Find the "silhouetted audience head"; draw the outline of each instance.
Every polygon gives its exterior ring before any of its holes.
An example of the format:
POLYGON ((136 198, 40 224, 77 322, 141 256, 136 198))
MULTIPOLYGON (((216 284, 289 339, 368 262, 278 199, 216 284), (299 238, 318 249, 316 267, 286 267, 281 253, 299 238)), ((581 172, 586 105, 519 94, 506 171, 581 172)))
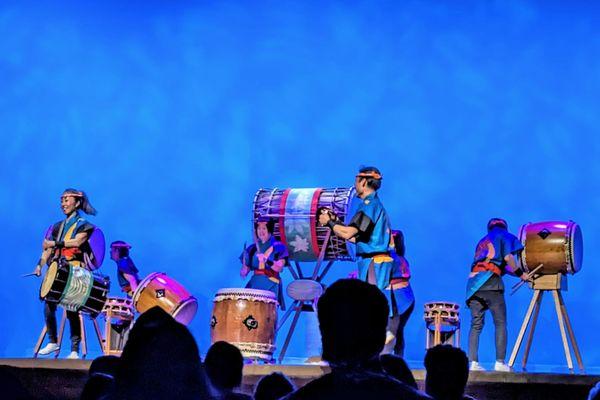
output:
POLYGON ((196 399, 206 397, 206 388, 198 348, 193 337, 186 327, 177 322, 160 308, 155 307, 140 316, 131 330, 128 341, 123 350, 119 367, 116 376, 116 399, 196 399))
POLYGON ((261 378, 259 382, 257 383, 254 394, 254 400, 276 400, 285 396, 295 390, 294 386, 286 376, 281 373, 275 372, 261 378))
POLYGON ((232 391, 241 385, 243 365, 243 358, 239 349, 233 345, 224 341, 220 341, 213 344, 209 349, 204 362, 205 371, 212 385, 217 391, 222 392, 232 391))
POLYGON ((383 369, 387 374, 413 388, 418 389, 418 386, 411 371, 409 367, 403 358, 396 355, 389 354, 385 354, 380 356, 380 361, 383 369))
POLYGON ((449 345, 438 345, 428 350, 426 354, 424 363, 426 370, 426 393, 438 400, 447 400, 462 399, 469 375, 468 357, 463 350, 449 345))
POLYGON ((383 348, 385 341, 389 309, 386 298, 380 290, 375 286, 356 279, 343 279, 337 281, 327 288, 318 303, 318 313, 319 325, 322 337, 323 359, 329 362, 332 367, 341 366, 356 366, 377 357, 383 348))
POLYGON ((80 398, 82 400, 96 400, 105 398, 114 392, 115 384, 115 377, 120 359, 115 356, 100 356, 93 361, 88 372, 89 376, 80 398))
POLYGON ((597 382, 595 386, 591 389, 587 400, 600 400, 600 381, 598 382, 597 382))

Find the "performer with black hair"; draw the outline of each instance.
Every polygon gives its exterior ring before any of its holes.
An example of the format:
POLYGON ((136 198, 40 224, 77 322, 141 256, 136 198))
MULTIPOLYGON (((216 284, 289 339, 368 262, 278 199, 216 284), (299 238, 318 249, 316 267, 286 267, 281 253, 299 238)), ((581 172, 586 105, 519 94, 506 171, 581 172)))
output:
POLYGON ((251 270, 253 275, 247 284, 245 288, 254 289, 267 290, 277 294, 280 308, 285 309, 280 274, 287 263, 288 255, 288 251, 285 245, 277 240, 273 237, 274 223, 272 219, 268 218, 259 218, 254 224, 256 242, 246 248, 240 257, 242 264, 240 272, 241 277, 245 279, 251 270))
POLYGON ((495 371, 509 372, 510 368, 505 362, 507 339, 506 316, 506 307, 504 295, 504 285, 502 277, 507 271, 525 280, 523 273, 517 265, 517 257, 523 249, 523 245, 517 237, 508 232, 508 226, 506 220, 499 218, 492 218, 487 225, 487 234, 478 242, 467 286, 467 304, 471 312, 471 325, 469 335, 469 356, 471 370, 485 370, 478 362, 479 337, 484 324, 485 311, 490 310, 495 327, 496 362, 494 367, 495 371))
POLYGON ((130 298, 132 297, 140 281, 138 274, 139 272, 130 256, 131 245, 121 240, 118 240, 111 243, 111 259, 117 264, 117 273, 118 281, 122 291, 130 298))
MULTIPOLYGON (((37 276, 41 275, 43 265, 49 264, 54 261, 61 263, 66 263, 76 268, 88 268, 87 263, 91 254, 91 249, 88 242, 89 237, 95 227, 80 215, 80 211, 90 215, 96 215, 96 211, 91 205, 85 192, 70 188, 64 191, 61 197, 61 208, 66 218, 54 224, 49 235, 43 242, 43 253, 34 271, 37 276)), ((59 350, 57 342, 56 309, 58 304, 46 301, 44 309, 45 321, 48 332, 49 342, 38 354, 47 355, 59 350)), ((71 352, 67 358, 74 359, 78 358, 79 346, 81 339, 81 330, 78 312, 74 311, 67 311, 71 334, 71 352)))
POLYGON ((358 269, 358 279, 375 285, 384 292, 390 283, 392 271, 394 267, 394 261, 391 255, 392 243, 390 222, 386 211, 376 192, 381 187, 382 175, 377 167, 369 166, 360 168, 358 173, 355 177, 355 187, 357 195, 361 200, 356 212, 347 226, 342 224, 332 212, 326 209, 319 210, 319 224, 328 226, 334 234, 344 239, 354 241, 356 245, 356 250, 358 269))

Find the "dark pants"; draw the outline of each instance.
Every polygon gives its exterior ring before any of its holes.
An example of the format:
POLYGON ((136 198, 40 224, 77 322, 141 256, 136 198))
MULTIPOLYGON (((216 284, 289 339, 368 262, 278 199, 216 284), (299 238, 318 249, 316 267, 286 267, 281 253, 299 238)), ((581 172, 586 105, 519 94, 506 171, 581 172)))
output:
MULTIPOLYGON (((57 329, 56 312, 57 304, 55 303, 45 302, 44 311, 45 321, 50 341, 53 343, 57 343, 57 329)), ((67 311, 67 318, 69 321, 71 336, 71 350, 79 352, 79 346, 81 339, 81 329, 79 316, 79 312, 67 311)))
POLYGON ((402 314, 400 316, 398 327, 396 335, 396 342, 394 348, 394 353, 399 356, 403 357, 404 353, 405 344, 404 335, 404 329, 406 324, 414 309, 414 301, 409 308, 402 314))
POLYGON ((506 356, 507 338, 506 313, 506 306, 503 291, 491 290, 493 291, 478 291, 467 303, 471 312, 471 325, 469 335, 469 357, 471 361, 478 361, 478 356, 479 338, 484 325, 485 312, 490 309, 495 327, 495 335, 496 361, 504 361, 506 356))

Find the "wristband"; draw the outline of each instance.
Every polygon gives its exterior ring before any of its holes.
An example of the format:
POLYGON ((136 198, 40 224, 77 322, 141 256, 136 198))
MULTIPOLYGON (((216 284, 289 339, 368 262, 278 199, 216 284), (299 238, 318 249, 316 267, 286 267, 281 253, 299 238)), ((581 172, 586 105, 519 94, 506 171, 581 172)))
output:
POLYGON ((326 226, 328 226, 333 232, 334 226, 335 226, 341 223, 338 223, 340 222, 334 221, 330 219, 327 223, 326 226))
POLYGON ((60 248, 64 247, 64 241, 55 241, 55 247, 60 248))
POLYGON ((521 277, 523 275, 523 271, 519 268, 514 271, 514 272, 517 277, 521 277))

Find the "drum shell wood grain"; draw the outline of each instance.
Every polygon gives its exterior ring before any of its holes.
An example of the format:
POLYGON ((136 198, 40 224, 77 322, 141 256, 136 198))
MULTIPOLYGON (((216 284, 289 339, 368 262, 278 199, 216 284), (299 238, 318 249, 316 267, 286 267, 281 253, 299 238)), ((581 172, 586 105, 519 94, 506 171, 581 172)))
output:
POLYGON ((230 291, 220 290, 215 297, 213 312, 211 320, 211 344, 220 341, 225 341, 236 345, 245 357, 254 357, 270 359, 275 348, 275 331, 277 320, 277 303, 275 295, 269 291, 240 289, 231 289, 230 291), (266 297, 252 295, 260 292, 266 297), (252 320, 256 321, 257 326, 253 327, 252 320))
POLYGON ((132 298, 135 307, 138 312, 142 313, 156 306, 158 306, 171 315, 179 322, 185 325, 189 324, 195 315, 197 308, 197 300, 178 282, 163 273, 156 272, 151 274, 141 281, 132 298))
POLYGON ((521 258, 523 269, 528 272, 534 270, 538 265, 543 264, 543 268, 537 272, 546 275, 562 273, 573 274, 581 270, 583 254, 583 241, 580 226, 572 221, 546 221, 542 222, 524 224, 519 231, 519 238, 524 246, 521 258))

